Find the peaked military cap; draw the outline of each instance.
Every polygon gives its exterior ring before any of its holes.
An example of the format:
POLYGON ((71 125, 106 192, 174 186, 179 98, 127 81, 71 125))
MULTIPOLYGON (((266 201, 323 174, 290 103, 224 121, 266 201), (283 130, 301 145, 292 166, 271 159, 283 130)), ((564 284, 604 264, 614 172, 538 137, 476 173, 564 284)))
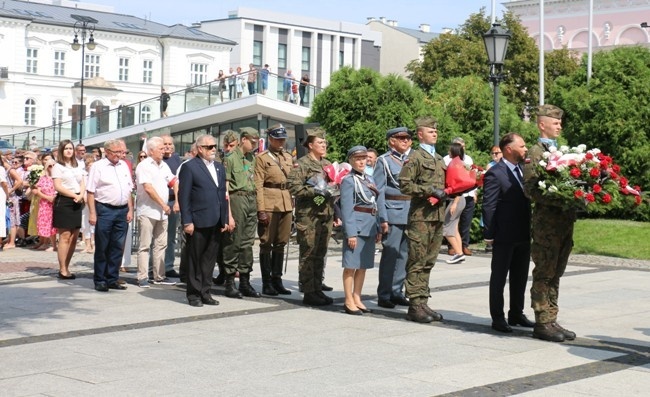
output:
POLYGON ((367 148, 364 146, 358 145, 353 147, 348 151, 347 156, 348 159, 353 156, 359 154, 366 154, 367 152, 367 148))
POLYGON ((412 135, 410 131, 405 127, 398 127, 388 130, 386 133, 386 137, 387 139, 396 135, 400 134, 405 135, 403 134, 407 134, 410 136, 412 135))
POLYGON ((545 105, 539 106, 537 110, 537 116, 542 116, 549 117, 557 119, 562 119, 564 111, 560 108, 556 106, 547 104, 545 105))
POLYGON ((266 131, 267 135, 272 138, 277 139, 286 139, 287 135, 285 127, 281 124, 276 124, 267 129, 266 131))

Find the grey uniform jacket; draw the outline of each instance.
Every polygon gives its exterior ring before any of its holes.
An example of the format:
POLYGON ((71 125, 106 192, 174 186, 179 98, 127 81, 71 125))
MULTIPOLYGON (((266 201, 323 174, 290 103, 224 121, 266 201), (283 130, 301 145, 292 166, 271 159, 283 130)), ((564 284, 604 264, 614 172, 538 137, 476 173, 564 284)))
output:
POLYGON ((398 178, 404 162, 396 156, 390 151, 381 155, 377 161, 373 175, 377 187, 385 204, 378 208, 379 212, 380 222, 387 222, 393 225, 406 225, 410 206, 410 200, 394 200, 389 197, 395 197, 406 198, 401 192, 399 186, 398 178))
POLYGON ((353 172, 344 177, 341 183, 341 194, 340 199, 341 217, 345 237, 364 236, 362 237, 374 236, 378 231, 378 212, 371 213, 354 210, 354 206, 370 209, 377 208, 378 205, 383 205, 383 201, 377 195, 368 185, 374 186, 374 181, 371 176, 366 175, 360 185, 354 182, 355 177, 353 172), (376 205, 363 202, 361 193, 359 189, 362 189, 364 194, 368 198, 374 197, 376 205))

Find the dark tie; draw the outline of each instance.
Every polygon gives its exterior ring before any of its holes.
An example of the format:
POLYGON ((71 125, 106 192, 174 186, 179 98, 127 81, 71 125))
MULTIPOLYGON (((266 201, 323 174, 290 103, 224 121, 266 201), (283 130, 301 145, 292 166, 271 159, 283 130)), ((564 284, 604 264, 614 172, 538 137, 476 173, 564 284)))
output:
POLYGON ((514 170, 516 172, 514 172, 520 184, 523 186, 523 173, 520 166, 519 165, 515 165, 514 170))

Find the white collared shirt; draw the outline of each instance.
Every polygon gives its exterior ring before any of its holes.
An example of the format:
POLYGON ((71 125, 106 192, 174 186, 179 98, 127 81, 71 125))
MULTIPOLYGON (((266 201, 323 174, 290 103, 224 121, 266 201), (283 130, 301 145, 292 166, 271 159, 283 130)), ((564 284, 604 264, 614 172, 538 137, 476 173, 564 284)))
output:
POLYGON ((162 207, 145 191, 144 186, 145 183, 152 185, 158 195, 166 204, 168 200, 169 190, 169 184, 177 178, 171 171, 168 165, 163 160, 158 164, 153 158, 149 157, 139 163, 136 169, 137 197, 136 206, 137 216, 143 215, 152 219, 161 220, 167 219, 167 215, 164 212, 162 207))
POLYGON ((97 202, 117 206, 127 205, 133 188, 132 176, 127 163, 121 160, 114 164, 110 162, 107 158, 103 158, 94 163, 91 167, 88 179, 87 191, 93 193, 97 202))
POLYGON ((202 160, 208 169, 208 170, 214 181, 216 186, 219 187, 217 174, 216 169, 216 165, 215 167, 214 161, 208 161, 202 158, 202 160))

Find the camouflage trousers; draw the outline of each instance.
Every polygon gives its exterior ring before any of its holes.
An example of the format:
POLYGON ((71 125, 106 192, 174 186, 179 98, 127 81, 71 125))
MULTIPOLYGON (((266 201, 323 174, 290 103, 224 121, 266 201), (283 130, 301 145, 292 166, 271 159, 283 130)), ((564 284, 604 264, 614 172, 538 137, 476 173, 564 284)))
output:
POLYGON ((306 293, 320 291, 322 287, 322 282, 329 239, 332 231, 332 225, 333 219, 329 216, 316 217, 302 216, 297 216, 296 221, 297 237, 297 241, 299 245, 299 280, 303 287, 303 292, 306 293))
POLYGON ((558 302, 560 278, 564 274, 573 245, 573 221, 551 231, 533 227, 533 241, 531 247, 531 256, 535 265, 532 272, 533 280, 531 290, 531 306, 535 313, 536 323, 545 323, 556 322, 559 309, 558 302))
POLYGON ((414 221, 410 220, 405 233, 408 239, 408 259, 406 265, 405 292, 412 305, 417 305, 427 302, 430 296, 429 283, 431 269, 434 267, 442 243, 443 235, 443 222, 431 221, 414 221))
POLYGON ((230 204, 232 216, 235 222, 235 229, 230 233, 223 233, 221 242, 223 246, 223 261, 226 274, 233 275, 238 271, 245 274, 252 272, 253 262, 253 247, 257 224, 257 214, 256 197, 252 193, 251 195, 230 195, 230 204))

